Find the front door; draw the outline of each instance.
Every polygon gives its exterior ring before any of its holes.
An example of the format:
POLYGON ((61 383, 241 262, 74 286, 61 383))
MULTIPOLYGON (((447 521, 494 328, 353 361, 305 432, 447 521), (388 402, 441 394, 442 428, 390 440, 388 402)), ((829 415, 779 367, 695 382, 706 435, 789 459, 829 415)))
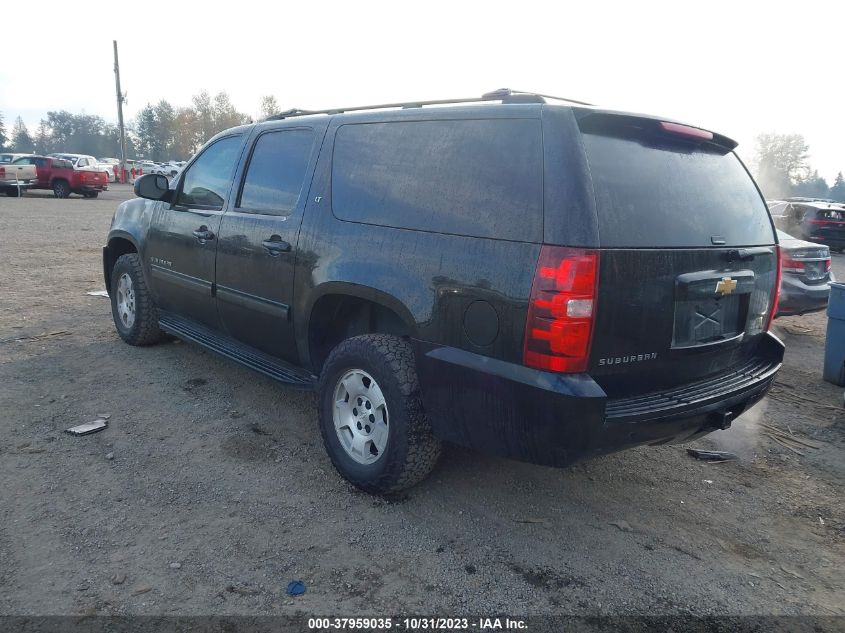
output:
POLYGON ((156 203, 148 235, 146 254, 153 293, 160 308, 214 328, 220 327, 213 295, 215 260, 219 228, 225 205, 232 188, 233 177, 243 144, 243 134, 223 137, 206 147, 187 169, 180 181, 172 204, 162 202, 156 203))
POLYGON ((224 329, 234 338, 264 352, 293 362, 297 361, 296 348, 290 316, 298 235, 308 190, 308 175, 312 171, 318 150, 317 131, 309 126, 264 129, 255 141, 247 166, 243 171, 240 189, 232 206, 223 217, 217 249, 216 292, 218 310, 224 329))

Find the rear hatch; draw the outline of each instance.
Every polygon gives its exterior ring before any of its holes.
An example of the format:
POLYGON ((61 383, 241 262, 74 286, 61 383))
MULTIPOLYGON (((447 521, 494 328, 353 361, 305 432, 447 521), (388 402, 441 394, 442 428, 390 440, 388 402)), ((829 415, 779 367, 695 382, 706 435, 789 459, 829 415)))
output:
POLYGON ((766 330, 777 283, 777 249, 772 223, 765 203, 751 177, 732 150, 735 144, 729 139, 700 130, 640 117, 585 111, 577 117, 595 196, 600 252, 599 278, 593 337, 588 371, 613 399, 674 387, 748 363, 766 330))

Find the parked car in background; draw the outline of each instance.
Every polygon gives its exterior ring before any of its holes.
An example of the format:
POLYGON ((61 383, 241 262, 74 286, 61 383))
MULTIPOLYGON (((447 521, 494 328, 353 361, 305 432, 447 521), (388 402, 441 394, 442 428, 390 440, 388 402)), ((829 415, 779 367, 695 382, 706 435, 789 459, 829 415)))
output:
POLYGON ((97 158, 98 165, 108 168, 109 182, 116 182, 119 178, 120 161, 116 158, 97 158))
POLYGON ((827 307, 830 291, 830 283, 835 281, 831 268, 831 258, 829 246, 798 239, 781 230, 777 230, 781 252, 782 278, 777 317, 794 315, 823 310, 827 307))
MULTIPOLYGON (((37 173, 34 166, 27 164, 17 164, 13 162, 0 161, 0 191, 10 197, 18 197, 26 190, 35 186, 37 179, 37 173)), ((27 155, 6 154, 2 156, 13 156, 26 157, 27 155)))
POLYGON ((87 198, 96 198, 100 192, 108 189, 108 178, 104 172, 99 170, 86 168, 76 169, 71 161, 53 156, 41 156, 33 155, 16 160, 12 165, 34 165, 36 170, 36 182, 31 188, 52 190, 57 198, 67 198, 72 192, 87 198))
POLYGON ((86 169, 100 171, 106 174, 108 180, 111 181, 114 177, 112 166, 101 164, 94 156, 88 155, 64 153, 54 153, 47 156, 61 158, 70 161, 75 169, 86 169))
POLYGON ((165 175, 172 178, 176 176, 181 170, 184 167, 185 163, 184 161, 170 161, 162 165, 165 171, 165 175))
POLYGON ((20 153, 0 153, 0 164, 6 164, 11 163, 18 158, 29 156, 32 154, 20 153))
POLYGON ((765 395, 782 363, 784 345, 768 331, 777 306, 779 259, 774 228, 758 189, 733 151, 737 143, 720 134, 654 117, 546 102, 540 95, 497 91, 480 99, 497 103, 429 107, 424 103, 307 115, 291 113, 224 131, 209 141, 172 182, 154 173, 135 180, 136 197, 117 207, 103 252, 104 278, 118 335, 130 345, 150 345, 169 333, 199 344, 286 384, 316 389, 323 442, 337 470, 357 487, 381 493, 407 488, 426 476, 438 458, 441 439, 528 462, 557 466, 631 446, 687 440, 727 426, 765 395))
POLYGON ((813 242, 827 245, 833 250, 841 252, 845 249, 845 204, 825 201, 796 199, 778 201, 770 201, 769 210, 775 224, 778 228, 795 237, 813 242))

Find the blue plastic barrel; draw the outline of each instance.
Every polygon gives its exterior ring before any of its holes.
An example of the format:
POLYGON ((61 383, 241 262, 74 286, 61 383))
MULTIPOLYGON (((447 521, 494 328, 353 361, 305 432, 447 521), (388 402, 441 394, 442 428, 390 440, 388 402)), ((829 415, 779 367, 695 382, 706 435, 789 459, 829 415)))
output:
POLYGON ((827 311, 828 319, 823 376, 824 380, 839 386, 845 386, 845 283, 831 283, 831 289, 827 311))

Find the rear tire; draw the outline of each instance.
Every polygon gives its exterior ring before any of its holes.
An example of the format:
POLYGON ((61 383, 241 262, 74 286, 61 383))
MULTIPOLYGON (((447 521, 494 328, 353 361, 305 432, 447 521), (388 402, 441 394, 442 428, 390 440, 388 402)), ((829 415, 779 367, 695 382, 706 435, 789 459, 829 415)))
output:
POLYGON ((53 190, 55 198, 68 198, 71 192, 70 188, 67 182, 60 180, 53 183, 53 190))
POLYGON ((4 189, 5 193, 8 197, 19 197, 22 195, 22 191, 20 190, 16 187, 9 187, 4 189))
POLYGON ((144 279, 140 259, 136 252, 120 256, 112 269, 110 296, 113 319, 118 333, 125 342, 136 347, 154 344, 163 339, 163 333, 158 326, 158 311, 144 279))
POLYGON ((99 192, 95 191, 93 192, 85 192, 83 193, 83 197, 91 199, 97 198, 99 193, 99 192))
POLYGON ((370 334, 347 339, 335 348, 324 365, 319 384, 319 424, 325 447, 337 471, 352 484, 365 491, 377 494, 394 493, 417 484, 431 472, 440 455, 441 443, 434 435, 422 407, 413 351, 408 342, 396 336, 380 334, 370 334))

